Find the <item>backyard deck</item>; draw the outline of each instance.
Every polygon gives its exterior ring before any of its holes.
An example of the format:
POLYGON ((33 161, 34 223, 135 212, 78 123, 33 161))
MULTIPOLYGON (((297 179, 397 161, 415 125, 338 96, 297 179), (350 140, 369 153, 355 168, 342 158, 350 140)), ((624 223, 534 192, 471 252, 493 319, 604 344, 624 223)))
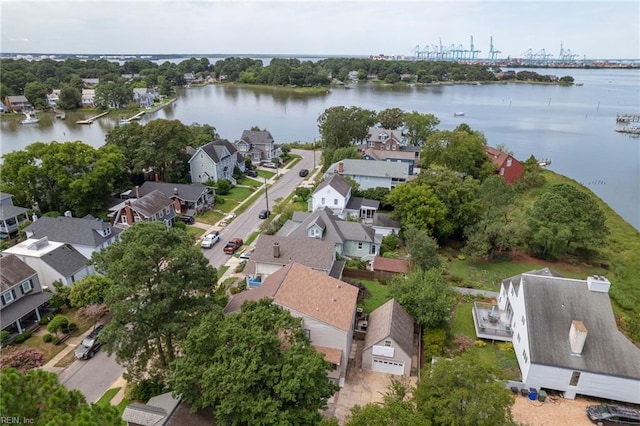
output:
POLYGON ((497 305, 488 303, 475 302, 472 312, 474 320, 474 324, 476 335, 479 338, 512 342, 513 332, 511 329, 511 316, 506 312, 499 310, 497 305))

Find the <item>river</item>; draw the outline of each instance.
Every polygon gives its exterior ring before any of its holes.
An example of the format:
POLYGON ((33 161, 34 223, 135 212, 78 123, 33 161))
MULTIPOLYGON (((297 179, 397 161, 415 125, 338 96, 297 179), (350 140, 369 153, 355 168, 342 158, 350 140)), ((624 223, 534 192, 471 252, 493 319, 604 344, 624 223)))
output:
MULTIPOLYGON (((246 88, 218 85, 179 90, 177 103, 142 118, 141 124, 156 118, 179 120, 186 124, 196 123, 213 125, 222 137, 232 141, 238 139, 244 130, 255 126, 268 129, 278 142, 311 141, 319 138, 317 118, 326 108, 334 106, 357 106, 378 111, 395 106, 403 110, 434 114, 441 120, 440 129, 451 129, 463 122, 484 133, 490 145, 504 145, 523 161, 533 154, 539 159, 552 159, 550 169, 574 179, 588 187, 634 227, 640 230, 640 139, 616 132, 616 113, 640 113, 640 70, 580 69, 537 69, 536 72, 561 76, 572 75, 581 86, 562 87, 553 85, 511 84, 464 85, 388 88, 362 82, 351 89, 336 87, 327 93, 318 95, 301 95, 290 91, 267 88, 246 88), (454 112, 465 112, 464 117, 453 117, 454 112)), ((40 123, 33 125, 20 125, 18 120, 1 120, 0 154, 20 149, 33 142, 79 140, 97 147, 103 144, 106 132, 117 125, 117 118, 100 118, 93 125, 76 125, 75 120, 89 116, 81 112, 68 115, 65 121, 42 115, 40 123)))

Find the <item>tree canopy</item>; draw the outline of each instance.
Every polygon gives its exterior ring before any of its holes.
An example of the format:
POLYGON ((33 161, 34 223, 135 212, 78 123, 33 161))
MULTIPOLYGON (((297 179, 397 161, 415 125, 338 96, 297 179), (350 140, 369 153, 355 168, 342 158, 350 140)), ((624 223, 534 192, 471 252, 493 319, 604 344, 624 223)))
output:
POLYGON ((183 356, 176 360, 170 381, 173 390, 195 409, 212 406, 219 424, 284 425, 288 424, 307 425, 317 424, 320 419, 319 410, 325 407, 327 400, 337 389, 326 377, 331 365, 312 346, 302 327, 301 320, 268 300, 264 299, 257 302, 246 302, 238 313, 224 316, 220 310, 213 311, 191 330, 184 345, 183 356))
POLYGON ((320 134, 322 138, 324 148, 337 148, 346 147, 354 143, 361 142, 367 139, 369 132, 369 128, 373 126, 376 122, 376 115, 375 111, 364 109, 354 106, 348 108, 344 106, 336 106, 328 108, 319 116, 317 121, 320 134))
POLYGON ((394 219, 401 220, 404 227, 412 226, 418 229, 428 230, 430 233, 434 228, 436 223, 441 222, 445 217, 447 213, 447 208, 438 198, 431 187, 420 183, 414 180, 413 182, 403 183, 392 189, 387 196, 385 202, 395 207, 391 215, 394 219))
POLYGON ((445 166, 454 171, 482 180, 493 172, 493 167, 484 151, 487 141, 481 132, 472 130, 464 123, 454 130, 438 131, 429 136, 421 152, 421 167, 427 168, 433 164, 445 166))
POLYGON ((440 124, 440 120, 433 114, 423 114, 413 110, 412 112, 403 114, 404 126, 404 130, 408 144, 415 146, 422 146, 427 141, 428 137, 436 131, 436 127, 440 124))
POLYGON ((412 268, 418 268, 422 270, 426 270, 440 267, 441 263, 439 258, 437 241, 430 235, 428 231, 417 229, 413 227, 409 227, 404 232, 407 249, 410 255, 410 263, 412 268))

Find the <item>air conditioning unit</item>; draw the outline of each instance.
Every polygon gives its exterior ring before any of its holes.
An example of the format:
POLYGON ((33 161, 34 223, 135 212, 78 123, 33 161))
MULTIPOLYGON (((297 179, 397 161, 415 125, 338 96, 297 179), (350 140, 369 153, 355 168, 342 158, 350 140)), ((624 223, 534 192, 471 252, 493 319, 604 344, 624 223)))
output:
POLYGON ((363 313, 363 308, 361 307, 357 307, 356 312, 359 313, 363 313))

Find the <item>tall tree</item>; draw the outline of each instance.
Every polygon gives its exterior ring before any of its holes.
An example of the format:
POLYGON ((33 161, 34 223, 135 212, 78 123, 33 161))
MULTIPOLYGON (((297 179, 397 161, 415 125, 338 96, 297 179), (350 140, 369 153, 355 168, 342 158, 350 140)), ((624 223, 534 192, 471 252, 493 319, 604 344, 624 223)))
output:
POLYGON ((436 131, 436 126, 440 124, 440 120, 433 114, 423 114, 413 110, 411 113, 404 113, 404 128, 407 140, 410 145, 417 146, 421 146, 426 142, 428 137, 436 131))
POLYGON ((404 113, 401 109, 397 108, 388 108, 381 111, 377 114, 377 120, 382 128, 387 129, 394 130, 400 128, 404 123, 404 113))
POLYGON ((430 235, 428 231, 417 229, 413 227, 408 227, 404 232, 407 248, 410 255, 410 263, 412 268, 417 268, 423 270, 427 270, 433 268, 439 268, 441 264, 438 252, 438 242, 430 235))
POLYGON ((117 408, 109 404, 88 404, 82 394, 76 390, 67 390, 63 385, 59 383, 56 375, 39 369, 35 369, 23 374, 12 368, 0 370, 0 381, 2 385, 2 391, 0 395, 0 412, 5 420, 16 417, 37 425, 61 425, 94 426, 109 426, 124 425, 117 408))
POLYGON ((432 188, 418 182, 411 182, 401 184, 392 189, 386 198, 385 203, 395 206, 391 217, 402 221, 403 226, 414 226, 414 228, 432 231, 436 223, 441 222, 447 214, 447 208, 436 196, 432 188))
POLYGON ((112 282, 104 298, 113 315, 111 322, 105 326, 101 336, 109 353, 115 352, 118 360, 126 366, 129 377, 134 381, 139 380, 148 370, 160 375, 167 372, 169 365, 180 351, 179 344, 185 338, 189 328, 199 323, 201 317, 223 301, 217 300, 215 290, 217 273, 184 231, 167 227, 161 222, 139 222, 121 234, 120 240, 99 253, 94 253, 92 259, 97 271, 105 275, 112 282))
POLYGON ((104 303, 107 291, 112 283, 107 277, 100 275, 90 275, 84 277, 75 283, 71 288, 69 294, 69 300, 72 307, 78 308, 84 306, 95 304, 100 304, 104 303))
POLYGON ((82 95, 81 91, 71 85, 64 85, 60 91, 59 98, 57 102, 57 106, 62 109, 66 110, 70 110, 75 109, 79 106, 82 100, 82 95))
POLYGON ((343 106, 337 106, 328 108, 319 116, 317 121, 320 134, 322 138, 324 148, 338 148, 345 147, 357 142, 366 140, 369 133, 369 128, 375 124, 376 120, 376 115, 374 111, 368 110, 353 106, 348 108, 343 106))
POLYGON ((290 313, 268 300, 264 299, 257 302, 245 302, 239 313, 225 316, 218 310, 204 317, 198 326, 192 329, 184 345, 183 356, 176 360, 170 381, 173 390, 194 408, 212 407, 219 424, 239 425, 248 424, 283 425, 314 425, 320 421, 319 410, 325 407, 327 400, 337 389, 326 377, 330 364, 311 346, 300 319, 292 317, 290 313))
POLYGON ((453 131, 439 131, 429 136, 421 152, 421 164, 423 168, 427 168, 433 164, 441 165, 445 166, 454 171, 469 175, 480 180, 492 173, 493 167, 484 151, 486 140, 484 136, 481 132, 469 130, 467 125, 466 127, 460 127, 453 131))

